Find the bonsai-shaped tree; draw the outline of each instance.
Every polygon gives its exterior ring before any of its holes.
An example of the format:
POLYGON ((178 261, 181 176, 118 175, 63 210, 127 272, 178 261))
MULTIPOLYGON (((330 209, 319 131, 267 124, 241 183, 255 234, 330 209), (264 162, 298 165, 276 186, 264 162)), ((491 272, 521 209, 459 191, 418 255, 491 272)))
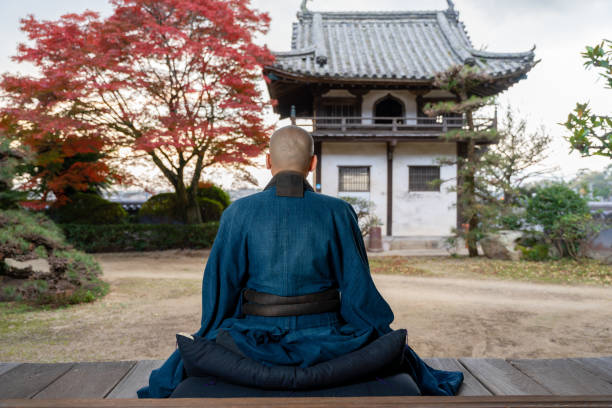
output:
POLYGON ((483 164, 483 156, 487 149, 487 144, 496 141, 498 137, 497 130, 488 123, 476 124, 474 116, 475 112, 484 107, 493 103, 493 99, 489 97, 480 97, 474 94, 474 90, 494 81, 490 76, 480 70, 477 66, 458 65, 452 67, 446 71, 436 74, 433 85, 456 95, 456 101, 447 101, 434 104, 427 104, 424 108, 424 112, 430 116, 436 116, 455 113, 460 113, 465 117, 466 125, 460 129, 453 129, 441 136, 447 140, 457 141, 462 147, 463 154, 459 155, 454 163, 457 167, 457 189, 459 212, 463 221, 468 224, 468 232, 458 231, 459 235, 465 235, 470 257, 478 256, 477 242, 481 234, 479 222, 479 216, 485 208, 486 202, 491 198, 487 195, 479 195, 477 187, 477 173, 483 164))

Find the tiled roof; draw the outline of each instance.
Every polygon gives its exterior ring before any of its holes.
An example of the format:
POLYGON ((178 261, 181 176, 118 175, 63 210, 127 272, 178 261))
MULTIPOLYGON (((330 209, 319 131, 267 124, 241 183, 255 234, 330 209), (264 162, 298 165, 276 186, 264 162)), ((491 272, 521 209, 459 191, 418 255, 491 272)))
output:
POLYGON ((349 79, 384 79, 431 80, 435 74, 458 64, 477 65, 495 77, 513 77, 527 72, 534 64, 534 50, 520 53, 498 53, 475 50, 457 13, 449 0, 449 9, 436 11, 380 12, 316 12, 303 9, 297 13, 298 22, 293 24, 292 50, 285 52, 275 52, 276 60, 271 69, 275 71, 307 76, 349 79))

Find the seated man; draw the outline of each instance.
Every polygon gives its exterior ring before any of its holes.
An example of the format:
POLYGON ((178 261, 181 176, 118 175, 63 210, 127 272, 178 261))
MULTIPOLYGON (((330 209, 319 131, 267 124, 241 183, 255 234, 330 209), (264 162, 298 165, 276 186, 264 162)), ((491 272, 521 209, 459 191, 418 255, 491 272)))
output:
MULTIPOLYGON (((313 153, 313 140, 310 134, 297 126, 287 126, 276 131, 270 139, 270 153, 266 155, 266 163, 273 177, 263 191, 235 201, 223 212, 218 232, 205 268, 202 289, 202 311, 201 328, 193 335, 217 342, 263 365, 310 367, 360 349, 393 330, 389 326, 395 317, 388 304, 379 293, 371 278, 367 256, 356 215, 351 205, 340 199, 314 192, 305 178, 316 166, 317 157, 313 153), (269 299, 290 299, 303 299, 308 294, 306 305, 266 304, 269 299)), ((462 373, 435 370, 428 366, 407 346, 403 356, 406 361, 406 368, 424 395, 447 395, 455 393, 462 381, 462 373)), ((139 398, 163 398, 169 396, 185 376, 180 351, 176 350, 163 365, 151 373, 149 385, 138 390, 139 398)))

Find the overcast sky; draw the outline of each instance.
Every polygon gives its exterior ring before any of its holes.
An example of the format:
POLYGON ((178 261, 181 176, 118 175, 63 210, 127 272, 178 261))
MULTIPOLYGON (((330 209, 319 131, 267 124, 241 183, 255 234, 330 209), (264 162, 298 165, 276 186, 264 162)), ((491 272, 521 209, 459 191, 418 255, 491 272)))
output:
MULTIPOLYGON (((526 51, 536 44, 536 58, 542 60, 528 75, 526 79, 513 86, 501 95, 500 101, 510 103, 528 117, 532 129, 543 124, 555 139, 550 148, 551 156, 547 165, 560 167, 558 171, 551 173, 551 177, 569 177, 582 167, 600 171, 611 161, 605 158, 582 158, 575 153, 570 155, 567 142, 562 137, 568 133, 558 123, 564 121, 577 102, 590 101, 594 112, 610 114, 612 110, 612 90, 603 89, 604 83, 593 70, 584 70, 580 54, 586 45, 593 45, 605 38, 612 39, 612 0, 456 0, 455 5, 476 49, 484 47, 489 51, 510 52, 526 51)), ((15 54, 17 43, 26 39, 19 29, 19 19, 29 14, 44 19, 54 19, 67 12, 78 12, 89 9, 108 14, 111 9, 106 0, 0 0, 0 72, 28 70, 9 60, 15 54)), ((252 0, 253 7, 269 13, 272 20, 269 33, 263 40, 272 50, 281 51, 290 49, 291 27, 302 0, 252 0)), ((446 0, 332 0, 307 2, 310 10, 333 10, 338 11, 447 9, 446 0)), ((264 169, 255 172, 264 186, 270 175, 264 169)))

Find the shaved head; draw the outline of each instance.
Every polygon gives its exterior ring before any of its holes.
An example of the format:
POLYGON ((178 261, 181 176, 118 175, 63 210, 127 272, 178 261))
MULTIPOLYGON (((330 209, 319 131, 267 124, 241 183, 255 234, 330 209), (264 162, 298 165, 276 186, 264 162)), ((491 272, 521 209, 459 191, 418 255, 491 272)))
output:
POLYGON ((302 172, 307 171, 312 157, 314 153, 314 144, 312 136, 306 131, 299 126, 289 125, 276 130, 272 135, 270 141, 270 157, 272 164, 276 169, 283 170, 292 170, 302 172))

